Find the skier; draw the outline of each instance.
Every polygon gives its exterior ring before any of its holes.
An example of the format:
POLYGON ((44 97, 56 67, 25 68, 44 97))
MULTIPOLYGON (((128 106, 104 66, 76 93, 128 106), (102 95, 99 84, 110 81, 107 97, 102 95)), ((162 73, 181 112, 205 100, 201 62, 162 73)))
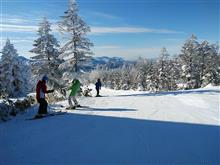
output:
POLYGON ((71 91, 69 96, 68 98, 69 108, 66 109, 75 109, 77 107, 81 107, 76 99, 76 95, 77 93, 80 89, 80 81, 77 79, 73 79, 72 84, 71 88, 70 86, 71 91), (72 101, 73 101, 75 105, 73 105, 72 101))
POLYGON ((83 95, 86 97, 92 97, 91 94, 92 89, 90 89, 87 85, 86 88, 84 90, 83 95))
POLYGON ((100 79, 98 78, 96 83, 95 84, 97 93, 96 97, 100 97, 99 92, 100 89, 101 91, 101 87, 102 85, 100 79))
POLYGON ((37 101, 40 105, 39 106, 38 115, 47 114, 47 108, 48 104, 45 98, 45 93, 51 93, 55 91, 53 90, 47 90, 46 81, 47 83, 48 79, 47 75, 44 75, 42 79, 43 80, 39 80, 36 87, 36 97, 37 101))

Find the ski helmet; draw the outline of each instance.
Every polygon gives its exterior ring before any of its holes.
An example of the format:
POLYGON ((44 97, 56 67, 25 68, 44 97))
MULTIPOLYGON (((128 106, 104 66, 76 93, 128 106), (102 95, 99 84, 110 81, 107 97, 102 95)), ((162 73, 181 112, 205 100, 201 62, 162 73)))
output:
POLYGON ((42 79, 42 80, 47 81, 48 81, 48 79, 47 75, 44 75, 42 79))

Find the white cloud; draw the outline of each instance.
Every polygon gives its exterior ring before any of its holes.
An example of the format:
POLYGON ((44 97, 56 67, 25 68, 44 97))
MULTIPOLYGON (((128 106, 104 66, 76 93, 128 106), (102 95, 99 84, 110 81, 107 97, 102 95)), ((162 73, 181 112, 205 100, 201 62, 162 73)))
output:
POLYGON ((172 30, 164 29, 155 29, 140 27, 93 27, 95 26, 91 27, 91 33, 89 34, 98 35, 103 34, 107 34, 124 33, 155 33, 168 34, 172 34, 183 33, 185 32, 180 32, 172 30))
MULTIPOLYGON (((39 23, 42 22, 43 18, 44 17, 33 17, 35 18, 28 16, 24 17, 13 15, 4 14, 0 14, 0 31, 3 32, 28 32, 28 33, 32 32, 36 32, 36 31, 39 27, 39 23)), ((51 29, 57 32, 58 30, 56 23, 59 22, 55 19, 48 19, 52 24, 51 29)))
POLYGON ((4 24, 0 24, 0 28, 2 32, 32 32, 36 31, 38 27, 36 26, 24 25, 20 25, 4 24))
MULTIPOLYGON (((131 33, 129 34, 136 33, 151 33, 170 34, 176 34, 183 33, 185 32, 174 31, 176 30, 162 29, 157 29, 141 27, 133 27, 129 26, 125 27, 106 27, 96 26, 92 26, 89 35, 99 35, 125 33, 131 33)), ((39 27, 38 25, 34 25, 30 21, 28 25, 24 24, 24 22, 28 22, 29 21, 21 18, 11 18, 6 21, 8 21, 7 23, 1 22, 0 27, 1 32, 36 32, 36 31, 39 27)), ((58 28, 57 24, 53 23, 51 27, 51 28, 53 31, 54 32, 58 32, 58 28)), ((54 22, 56 22, 56 20, 51 20, 54 22)), ((37 22, 40 22, 39 18, 37 22)))
MULTIPOLYGON (((34 32, 34 33, 38 30, 39 26, 37 25, 22 25, 6 24, 0 24, 0 31, 3 32, 34 32)), ((58 29, 59 28, 55 25, 52 25, 51 28, 53 31, 54 32, 58 32, 57 28, 58 29)))
POLYGON ((24 23, 28 23, 29 21, 25 19, 19 18, 6 18, 8 19, 2 18, 2 22, 5 23, 12 23, 17 24, 24 23))
POLYGON ((4 14, 0 14, 1 23, 8 24, 13 23, 14 24, 27 23, 30 21, 26 18, 20 17, 21 16, 12 15, 4 14))

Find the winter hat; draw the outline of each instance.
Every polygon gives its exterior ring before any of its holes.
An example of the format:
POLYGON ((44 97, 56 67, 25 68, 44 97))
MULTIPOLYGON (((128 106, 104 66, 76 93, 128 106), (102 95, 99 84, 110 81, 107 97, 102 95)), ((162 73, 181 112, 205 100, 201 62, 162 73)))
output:
POLYGON ((76 78, 75 78, 72 80, 72 83, 78 82, 76 83, 81 82, 76 78))
POLYGON ((47 75, 44 75, 42 79, 42 80, 47 81, 48 81, 48 79, 47 75))

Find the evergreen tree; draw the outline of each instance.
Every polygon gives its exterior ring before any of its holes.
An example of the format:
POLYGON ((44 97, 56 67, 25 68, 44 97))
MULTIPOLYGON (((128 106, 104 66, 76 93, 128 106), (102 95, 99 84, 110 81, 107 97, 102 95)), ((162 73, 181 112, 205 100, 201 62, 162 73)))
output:
POLYGON ((200 83, 203 87, 204 86, 210 83, 214 84, 218 84, 219 74, 219 69, 218 69, 220 64, 218 62, 218 46, 215 44, 210 45, 207 41, 203 41, 200 45, 199 43, 198 53, 199 51, 197 58, 199 68, 200 72, 200 83))
POLYGON ((160 57, 159 58, 157 62, 158 71, 159 75, 158 74, 159 81, 159 85, 158 87, 161 92, 163 90, 166 91, 170 90, 169 82, 170 80, 169 69, 170 69, 169 67, 169 63, 168 59, 169 55, 166 49, 167 48, 162 48, 160 57))
POLYGON ((170 89, 168 90, 173 90, 171 91, 178 89, 178 84, 180 83, 181 75, 180 76, 181 72, 181 68, 178 57, 173 57, 173 59, 169 61, 169 72, 168 76, 169 82, 169 87, 170 89))
POLYGON ((32 87, 33 87, 32 81, 30 81, 32 76, 31 67, 27 60, 26 61, 24 57, 20 57, 20 56, 15 58, 17 66, 16 64, 13 69, 14 80, 15 78, 14 85, 15 85, 17 90, 16 89, 15 95, 18 96, 23 96, 27 94, 29 93, 27 92, 33 91, 32 87))
POLYGON ((121 69, 121 83, 120 81, 121 85, 121 89, 126 90, 132 89, 131 88, 134 83, 132 80, 131 72, 132 70, 131 66, 129 65, 124 64, 122 68, 121 69))
POLYGON ((71 72, 73 71, 78 72, 80 63, 83 62, 87 61, 92 53, 90 49, 91 46, 93 46, 89 39, 85 37, 87 32, 91 31, 90 30, 89 26, 82 20, 78 14, 78 8, 76 3, 75 0, 69 0, 69 6, 68 10, 64 12, 64 16, 62 16, 62 21, 59 22, 59 27, 61 32, 67 34, 68 41, 65 44, 62 48, 62 52, 61 57, 65 59, 65 63, 61 66, 65 67, 68 66, 68 71, 71 72))
POLYGON ((200 65, 199 64, 200 68, 200 79, 202 85, 204 78, 203 80, 207 64, 205 63, 207 63, 207 59, 210 53, 210 49, 209 44, 207 41, 203 41, 200 45, 199 43, 199 49, 198 47, 199 52, 198 57, 198 61, 200 65))
POLYGON ((1 61, 2 74, 1 79, 2 93, 6 93, 11 96, 12 94, 13 96, 14 88, 14 87, 12 83, 14 81, 14 77, 12 76, 13 68, 15 64, 15 60, 13 59, 18 56, 17 51, 14 47, 14 45, 10 43, 10 41, 8 38, 4 47, 3 46, 1 61))
MULTIPOLYGON (((0 80, 2 80, 3 74, 2 61, 0 59, 0 80)), ((3 90, 3 81, 0 81, 0 98, 3 92, 2 88, 3 90)))
POLYGON ((138 88, 141 90, 148 90, 148 76, 151 68, 150 68, 151 66, 147 59, 139 58, 136 66, 138 71, 138 88))
POLYGON ((202 62, 201 69, 202 67, 201 73, 201 77, 202 85, 204 86, 209 84, 210 83, 214 85, 219 85, 220 83, 220 57, 218 53, 218 50, 219 48, 217 44, 213 44, 211 45, 207 45, 204 47, 204 44, 203 47, 204 49, 201 50, 203 50, 201 54, 202 54, 202 62))
POLYGON ((197 51, 199 43, 198 43, 196 39, 197 39, 196 36, 192 35, 184 44, 181 51, 182 52, 180 55, 180 60, 182 68, 182 78, 183 82, 186 86, 185 87, 186 89, 197 88, 199 85, 199 75, 197 66, 195 60, 196 62, 196 57, 198 52, 197 51))
POLYGON ((33 42, 36 42, 32 45, 35 47, 29 51, 38 55, 32 57, 32 59, 41 60, 45 60, 50 61, 57 58, 59 54, 58 49, 57 49, 59 46, 57 39, 51 34, 49 33, 53 30, 51 30, 51 25, 47 19, 48 18, 44 17, 42 22, 39 25, 38 33, 36 34, 40 37, 33 42))
POLYGON ((62 61, 58 58, 59 54, 58 50, 59 46, 57 39, 51 34, 51 25, 47 19, 48 18, 43 18, 43 21, 39 24, 39 28, 37 34, 40 37, 35 40, 33 46, 35 47, 29 51, 36 54, 36 56, 30 57, 34 60, 32 64, 33 64, 33 72, 36 77, 35 80, 40 79, 38 78, 43 76, 41 75, 47 74, 49 78, 52 87, 53 86, 59 86, 60 81, 62 76, 62 72, 59 70, 59 66, 62 61))
POLYGON ((149 72, 147 78, 148 90, 154 92, 158 92, 159 90, 159 76, 158 67, 156 61, 152 60, 150 62, 149 72))
POLYGON ((29 85, 28 81, 30 78, 30 68, 18 57, 17 50, 15 49, 13 44, 11 44, 9 39, 8 38, 4 47, 3 47, 0 67, 2 68, 2 73, 0 77, 1 83, 1 89, 3 93, 7 93, 9 95, 7 96, 14 97, 26 95, 29 90, 30 85, 29 85))

